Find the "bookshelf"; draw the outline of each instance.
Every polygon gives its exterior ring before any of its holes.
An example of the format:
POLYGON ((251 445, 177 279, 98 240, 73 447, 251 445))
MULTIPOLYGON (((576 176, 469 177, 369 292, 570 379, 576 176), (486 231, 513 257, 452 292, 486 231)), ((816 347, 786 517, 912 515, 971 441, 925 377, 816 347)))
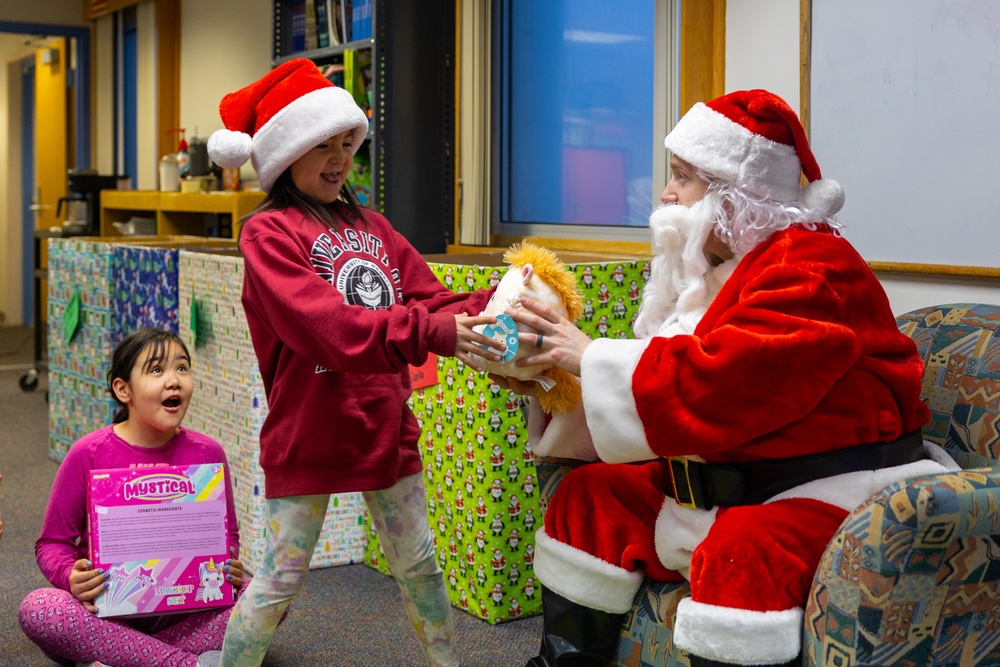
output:
POLYGON ((383 0, 273 0, 272 67, 295 57, 312 59, 323 70, 344 67, 344 87, 349 89, 351 60, 361 60, 361 68, 370 67, 370 78, 365 79, 365 90, 350 89, 363 108, 370 109, 370 136, 358 152, 369 159, 371 184, 368 207, 381 212, 422 253, 441 253, 454 239, 455 164, 454 131, 456 14, 454 0, 424 0, 418 3, 383 0), (324 47, 320 34, 322 14, 327 17, 327 40, 324 47), (341 16, 340 29, 330 21, 330 16, 341 16))

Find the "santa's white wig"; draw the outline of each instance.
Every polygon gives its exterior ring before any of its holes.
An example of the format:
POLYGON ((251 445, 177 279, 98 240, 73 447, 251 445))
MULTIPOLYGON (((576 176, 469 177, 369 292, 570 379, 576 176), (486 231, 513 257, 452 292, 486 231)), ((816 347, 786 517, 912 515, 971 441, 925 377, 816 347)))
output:
POLYGON ((822 225, 827 225, 838 235, 842 234, 843 225, 836 221, 835 217, 820 210, 810 210, 798 202, 780 203, 749 191, 737 185, 698 172, 698 176, 709 182, 709 192, 716 196, 718 209, 714 223, 717 235, 738 255, 744 255, 775 232, 786 229, 796 223, 813 231, 822 225))

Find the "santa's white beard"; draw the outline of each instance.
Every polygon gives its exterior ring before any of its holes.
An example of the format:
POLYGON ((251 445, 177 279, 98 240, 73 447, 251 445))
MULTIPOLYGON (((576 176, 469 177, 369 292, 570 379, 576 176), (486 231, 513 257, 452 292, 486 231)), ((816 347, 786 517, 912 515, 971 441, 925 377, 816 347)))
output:
POLYGON ((663 206, 654 211, 650 217, 652 245, 656 255, 651 264, 650 277, 644 289, 642 301, 634 327, 635 334, 640 338, 661 337, 692 333, 717 292, 737 263, 731 260, 718 267, 711 266, 704 252, 705 245, 719 210, 719 200, 712 192, 690 207, 675 204, 663 206))

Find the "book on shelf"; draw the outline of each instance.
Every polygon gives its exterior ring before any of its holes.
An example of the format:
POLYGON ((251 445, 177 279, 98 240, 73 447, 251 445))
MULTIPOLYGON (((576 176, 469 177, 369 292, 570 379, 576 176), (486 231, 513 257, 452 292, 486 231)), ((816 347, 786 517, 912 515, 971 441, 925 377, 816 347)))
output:
POLYGON ((371 86, 372 76, 372 54, 370 49, 345 49, 343 56, 344 62, 344 88, 351 93, 358 105, 368 114, 371 105, 368 93, 371 86))
POLYGON ((372 206, 372 186, 371 163, 369 155, 366 153, 366 149, 362 148, 355 154, 352 166, 347 175, 347 183, 351 191, 362 206, 372 206))
POLYGON ((291 7, 291 53, 303 51, 306 49, 306 4, 305 0, 292 0, 291 7))
POLYGON ((315 3, 315 14, 316 24, 317 48, 326 48, 331 45, 327 9, 328 0, 308 0, 315 3))
POLYGON ((338 0, 340 7, 341 26, 343 43, 347 43, 353 40, 353 36, 351 33, 352 23, 352 0, 338 0))
POLYGON ((372 0, 353 0, 352 5, 352 40, 356 40, 369 39, 372 34, 372 22, 371 18, 372 4, 372 0))
POLYGON ((325 4, 325 13, 330 43, 332 45, 340 45, 342 42, 339 27, 339 13, 338 0, 316 0, 321 1, 325 4))
POLYGON ((305 0, 305 46, 306 50, 313 50, 318 48, 317 17, 315 9, 315 5, 313 0, 305 0))

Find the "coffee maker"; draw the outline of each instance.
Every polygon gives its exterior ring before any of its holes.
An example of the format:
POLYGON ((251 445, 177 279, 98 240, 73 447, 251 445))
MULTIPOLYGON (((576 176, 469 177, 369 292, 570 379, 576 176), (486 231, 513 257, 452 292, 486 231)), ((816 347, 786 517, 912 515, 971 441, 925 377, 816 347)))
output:
POLYGON ((100 191, 107 189, 117 189, 121 180, 127 180, 128 176, 106 175, 99 175, 95 170, 72 169, 68 170, 67 197, 60 199, 57 211, 57 216, 61 210, 64 200, 67 205, 68 222, 80 228, 73 230, 75 235, 98 235, 100 230, 100 191))

